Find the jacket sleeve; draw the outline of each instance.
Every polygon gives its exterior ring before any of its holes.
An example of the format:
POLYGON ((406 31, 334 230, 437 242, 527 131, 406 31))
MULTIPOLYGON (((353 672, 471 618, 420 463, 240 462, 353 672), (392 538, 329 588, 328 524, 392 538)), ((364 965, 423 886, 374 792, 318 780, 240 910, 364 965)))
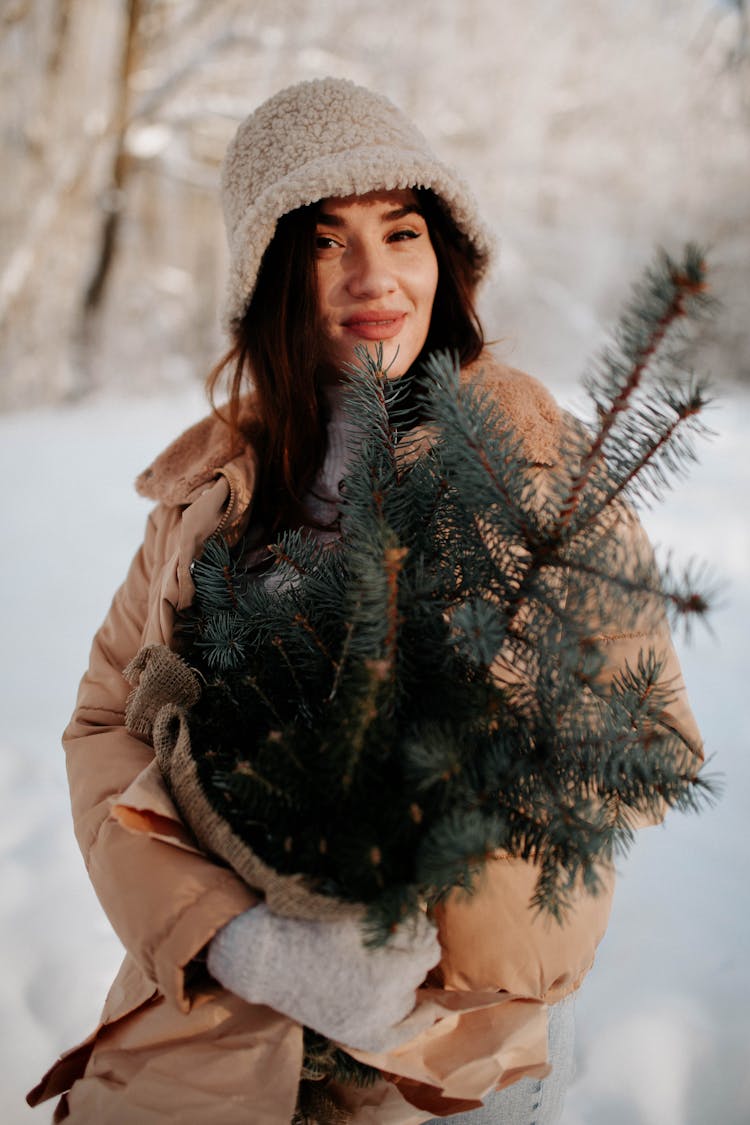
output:
POLYGON ((121 672, 141 646, 152 584, 156 581, 169 530, 179 518, 179 510, 157 508, 149 520, 144 543, 134 558, 124 583, 116 593, 107 617, 94 638, 88 671, 81 682, 76 709, 63 737, 76 835, 95 891, 118 937, 144 973, 169 1000, 187 1012, 193 1000, 186 990, 185 969, 221 926, 258 900, 235 874, 194 850, 182 825, 172 823, 166 832, 135 831, 111 815, 112 806, 137 777, 154 762, 151 747, 125 730, 124 715, 129 686, 121 672))

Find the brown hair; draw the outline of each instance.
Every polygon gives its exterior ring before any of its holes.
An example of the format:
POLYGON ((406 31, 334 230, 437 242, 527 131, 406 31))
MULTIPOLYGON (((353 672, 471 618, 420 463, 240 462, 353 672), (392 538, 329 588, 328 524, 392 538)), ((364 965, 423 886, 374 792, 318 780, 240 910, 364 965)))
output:
MULTIPOLYGON (((235 433, 240 433, 256 448, 260 470, 254 514, 269 533, 300 525, 303 519, 303 501, 325 456, 325 408, 320 386, 321 334, 317 312, 314 237, 318 206, 314 203, 281 216, 273 238, 263 256, 253 297, 236 331, 233 346, 208 375, 207 390, 216 414, 225 417, 213 399, 224 376, 228 385, 228 423, 235 433), (250 391, 252 412, 249 422, 243 416, 243 400, 250 391)), ((457 228, 437 196, 430 189, 414 189, 426 222, 438 264, 438 279, 429 331, 423 349, 411 368, 417 375, 422 362, 433 350, 449 348, 457 352, 463 365, 477 358, 484 345, 483 332, 474 305, 477 259, 471 243, 457 228)))

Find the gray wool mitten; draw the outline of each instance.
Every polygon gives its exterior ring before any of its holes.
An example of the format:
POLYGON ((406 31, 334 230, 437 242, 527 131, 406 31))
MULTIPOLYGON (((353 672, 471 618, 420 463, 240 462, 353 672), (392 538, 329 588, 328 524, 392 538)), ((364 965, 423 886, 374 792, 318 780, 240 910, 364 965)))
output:
POLYGON ((413 923, 400 925, 384 946, 374 949, 363 946, 361 924, 357 919, 306 921, 273 915, 263 903, 239 915, 219 931, 208 946, 208 970, 225 987, 250 1003, 264 1004, 346 1046, 376 1052, 387 1051, 417 1034, 433 1020, 424 1010, 415 1010, 415 991, 441 956, 436 929, 422 914, 413 923))

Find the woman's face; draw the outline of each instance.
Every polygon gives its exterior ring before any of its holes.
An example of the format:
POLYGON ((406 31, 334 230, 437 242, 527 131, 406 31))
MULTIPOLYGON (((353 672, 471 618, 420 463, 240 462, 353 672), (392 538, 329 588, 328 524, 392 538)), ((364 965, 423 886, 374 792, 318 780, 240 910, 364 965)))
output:
POLYGON ((317 304, 325 339, 324 358, 328 366, 339 372, 344 364, 355 362, 354 346, 364 344, 374 356, 379 341, 383 346, 384 365, 392 379, 403 375, 418 356, 427 337, 438 278, 438 265, 425 219, 420 213, 414 192, 408 189, 324 199, 320 205, 315 238, 317 304))

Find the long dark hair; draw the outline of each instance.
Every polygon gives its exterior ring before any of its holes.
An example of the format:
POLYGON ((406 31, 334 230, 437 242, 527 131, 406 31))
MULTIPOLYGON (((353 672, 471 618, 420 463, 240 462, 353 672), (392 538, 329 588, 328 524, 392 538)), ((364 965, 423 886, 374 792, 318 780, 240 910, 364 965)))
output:
MULTIPOLYGON (((321 391, 321 332, 317 310, 314 235, 319 205, 310 204, 283 215, 262 260, 253 297, 235 333, 234 345, 207 376, 207 391, 216 412, 227 421, 234 433, 247 439, 257 449, 260 472, 253 513, 269 533, 296 526, 303 520, 303 501, 325 456, 325 406, 321 391), (215 394, 225 378, 228 391, 227 407, 215 407, 215 394), (248 392, 251 396, 252 411, 242 410, 248 392)), ((477 259, 472 244, 459 230, 437 196, 429 189, 415 189, 419 207, 426 221, 438 265, 438 279, 429 331, 423 349, 411 368, 416 374, 429 352, 449 347, 457 352, 463 365, 477 358, 485 344, 482 329, 474 305, 477 259)))

